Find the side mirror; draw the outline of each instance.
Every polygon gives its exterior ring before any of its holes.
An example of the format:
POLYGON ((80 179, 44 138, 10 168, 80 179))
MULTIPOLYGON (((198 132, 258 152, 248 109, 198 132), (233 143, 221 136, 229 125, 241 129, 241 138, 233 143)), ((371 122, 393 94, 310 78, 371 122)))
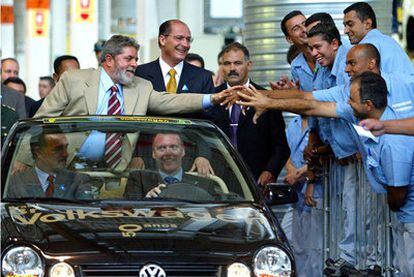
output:
POLYGON ((298 197, 297 192, 294 186, 290 185, 271 183, 267 185, 266 202, 270 205, 276 205, 289 204, 298 202, 298 197))

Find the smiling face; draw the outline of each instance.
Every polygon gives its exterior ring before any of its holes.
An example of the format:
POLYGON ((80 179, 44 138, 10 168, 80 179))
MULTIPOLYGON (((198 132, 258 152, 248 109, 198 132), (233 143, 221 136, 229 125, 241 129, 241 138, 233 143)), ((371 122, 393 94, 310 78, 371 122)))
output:
POLYGON ((371 58, 368 57, 363 48, 359 45, 357 45, 350 49, 347 55, 345 72, 347 73, 349 77, 353 77, 354 76, 362 73, 366 71, 371 71, 376 72, 378 68, 376 65, 375 59, 371 58))
POLYGON ((344 21, 343 19, 344 29, 344 33, 347 34, 351 44, 358 44, 372 28, 372 21, 373 20, 369 19, 362 21, 358 18, 356 11, 352 10, 344 15, 344 21))
POLYGON ((156 162, 158 169, 164 172, 164 173, 172 175, 176 173, 181 169, 182 165, 182 159, 185 154, 184 146, 178 134, 157 134, 153 140, 152 155, 153 158, 156 162))
POLYGON ((288 37, 287 35, 286 38, 288 42, 298 46, 305 45, 307 45, 308 41, 305 24, 306 19, 305 16, 301 15, 297 15, 286 21, 285 25, 288 33, 288 37))
POLYGON ((138 57, 137 56, 137 49, 131 46, 126 46, 120 54, 114 57, 109 54, 106 55, 105 62, 105 66, 108 70, 107 72, 115 83, 119 83, 123 85, 127 85, 131 83, 134 77, 135 71, 137 64, 138 57))
POLYGON ((309 47, 313 58, 322 66, 326 67, 331 66, 333 65, 335 58, 337 52, 339 47, 339 43, 337 39, 333 39, 331 43, 323 39, 321 35, 314 35, 316 36, 309 37, 308 40, 309 47))
POLYGON ((160 35, 159 38, 159 42, 161 50, 161 56, 164 61, 172 67, 173 67, 185 59, 190 49, 192 39, 190 30, 184 23, 177 21, 172 21, 170 27, 170 34, 160 35))

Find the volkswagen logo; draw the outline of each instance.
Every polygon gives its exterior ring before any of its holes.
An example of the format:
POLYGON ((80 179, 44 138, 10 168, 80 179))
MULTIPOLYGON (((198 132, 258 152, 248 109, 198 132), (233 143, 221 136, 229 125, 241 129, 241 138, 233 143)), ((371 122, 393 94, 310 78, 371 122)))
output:
POLYGON ((139 277, 165 277, 167 276, 164 270, 159 266, 155 264, 146 264, 148 265, 144 265, 139 272, 139 277))

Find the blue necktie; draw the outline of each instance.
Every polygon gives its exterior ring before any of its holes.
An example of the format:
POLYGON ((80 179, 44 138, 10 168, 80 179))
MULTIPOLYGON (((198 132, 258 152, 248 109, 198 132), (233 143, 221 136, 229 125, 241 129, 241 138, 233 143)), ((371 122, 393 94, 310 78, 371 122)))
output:
POLYGON ((172 184, 177 183, 180 181, 176 178, 171 176, 168 176, 164 178, 165 183, 168 184, 172 184))
POLYGON ((235 105, 232 106, 230 118, 230 138, 233 145, 233 146, 237 148, 237 131, 238 123, 240 115, 241 109, 240 105, 235 104, 235 105))

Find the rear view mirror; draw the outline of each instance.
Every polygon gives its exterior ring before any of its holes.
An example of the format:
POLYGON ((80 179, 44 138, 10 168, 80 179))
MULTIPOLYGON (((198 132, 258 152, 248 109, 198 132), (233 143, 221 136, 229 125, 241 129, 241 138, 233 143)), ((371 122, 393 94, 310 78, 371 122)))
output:
POLYGON ((271 205, 279 205, 286 204, 295 203, 298 201, 298 197, 297 192, 294 186, 282 184, 271 183, 267 185, 267 191, 266 195, 267 203, 271 205))

